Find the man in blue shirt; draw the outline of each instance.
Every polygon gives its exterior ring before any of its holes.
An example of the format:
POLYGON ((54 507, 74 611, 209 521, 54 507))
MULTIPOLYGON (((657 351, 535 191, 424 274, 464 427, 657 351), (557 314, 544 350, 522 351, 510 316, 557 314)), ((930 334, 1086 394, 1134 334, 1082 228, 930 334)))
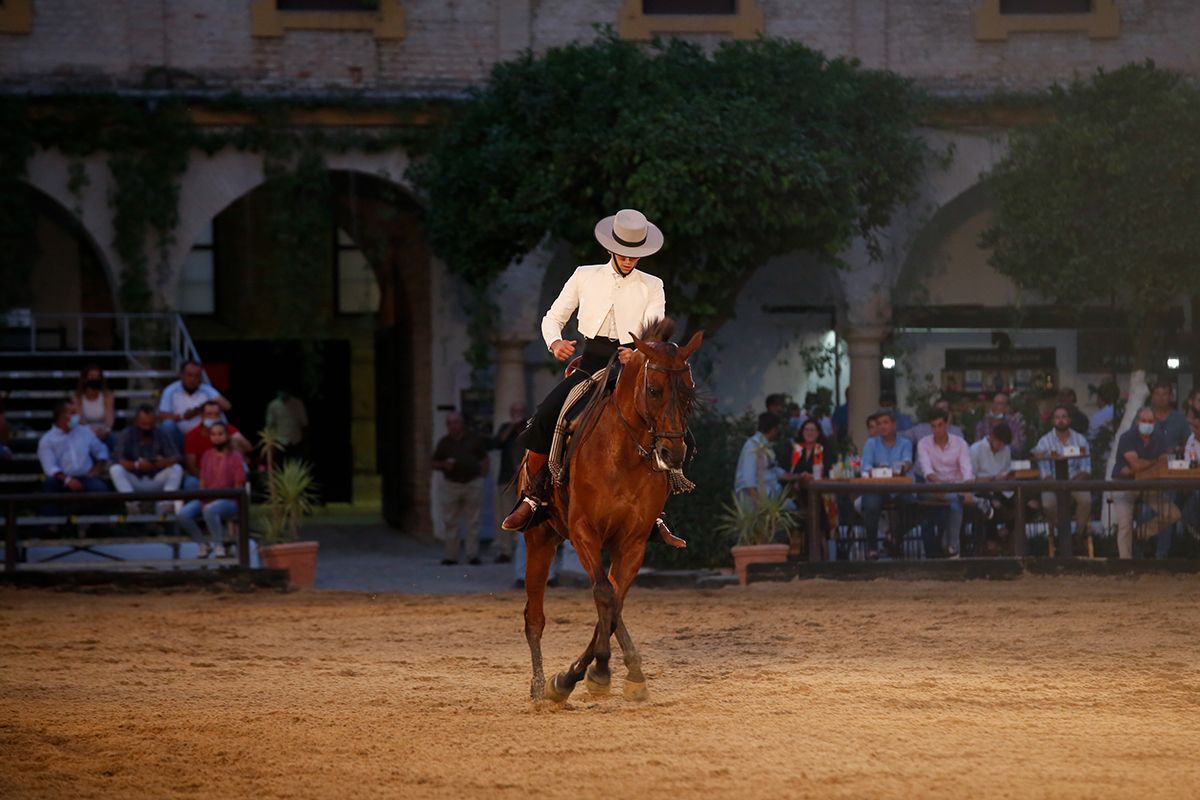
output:
POLYGON ((761 488, 767 495, 774 496, 782 492, 782 481, 794 480, 796 476, 789 474, 777 464, 773 444, 778 438, 782 423, 779 417, 769 412, 763 412, 758 419, 758 431, 745 442, 739 456, 735 474, 734 492, 757 497, 761 488))
POLYGON ((109 454, 106 446, 95 435, 89 426, 79 424, 79 416, 74 401, 69 400, 59 403, 55 408, 53 426, 39 441, 37 454, 46 478, 42 490, 51 493, 68 492, 100 492, 109 491, 109 487, 100 476, 104 474, 109 454))
MULTIPOLYGON (((1149 407, 1144 407, 1138 413, 1136 425, 1121 436, 1117 443, 1116 458, 1112 475, 1113 479, 1128 479, 1166 465, 1169 449, 1164 433, 1156 428, 1155 411, 1149 407)), ((1135 505, 1140 496, 1144 505, 1154 511, 1153 518, 1139 527, 1139 538, 1149 539, 1178 520, 1180 513, 1167 494, 1159 491, 1122 491, 1113 493, 1113 514, 1116 520, 1119 556, 1123 559, 1132 559, 1132 525, 1135 505)), ((1157 543, 1159 557, 1166 557, 1170 542, 1164 535, 1157 543)))
POLYGON ((890 391, 881 392, 880 399, 880 405, 882 409, 890 410, 894 413, 895 427, 898 432, 904 432, 913 427, 914 423, 913 419, 898 409, 897 400, 895 393, 890 391))
MULTIPOLYGON (((891 468, 894 474, 903 474, 911 468, 913 461, 912 443, 906 438, 897 436, 895 412, 889 408, 882 408, 875 414, 876 436, 868 440, 863 453, 862 469, 866 473, 877 467, 891 468)), ((878 557, 878 532, 881 512, 885 497, 882 493, 862 495, 861 503, 866 533, 867 558, 873 559, 878 557)), ((898 495, 892 495, 899 502, 902 498, 898 495)))

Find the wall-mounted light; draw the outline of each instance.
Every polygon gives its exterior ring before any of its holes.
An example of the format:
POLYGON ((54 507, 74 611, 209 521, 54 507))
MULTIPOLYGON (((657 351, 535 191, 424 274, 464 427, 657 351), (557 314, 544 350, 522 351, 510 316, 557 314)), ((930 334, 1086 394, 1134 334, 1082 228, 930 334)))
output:
POLYGON ((1180 365, 1180 358, 1176 356, 1169 356, 1166 361, 1167 368, 1171 370, 1175 370, 1179 369, 1180 365))
POLYGON ((882 367, 887 370, 891 370, 895 368, 896 364, 895 358, 891 356, 884 356, 881 361, 882 367))

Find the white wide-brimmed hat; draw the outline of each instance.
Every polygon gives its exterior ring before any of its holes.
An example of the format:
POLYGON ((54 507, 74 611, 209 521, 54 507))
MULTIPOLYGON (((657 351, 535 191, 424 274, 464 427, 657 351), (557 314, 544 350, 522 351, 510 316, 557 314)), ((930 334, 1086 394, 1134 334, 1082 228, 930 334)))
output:
POLYGON ((617 214, 603 218, 597 224, 594 231, 597 241, 609 251, 616 254, 629 257, 646 257, 656 252, 663 246, 664 238, 662 232, 640 212, 632 209, 622 209, 617 214))

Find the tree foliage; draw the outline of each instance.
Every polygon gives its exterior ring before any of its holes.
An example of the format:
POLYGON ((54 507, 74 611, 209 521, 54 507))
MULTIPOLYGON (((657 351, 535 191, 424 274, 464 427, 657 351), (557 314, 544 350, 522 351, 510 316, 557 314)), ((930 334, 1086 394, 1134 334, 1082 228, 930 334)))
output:
POLYGON ((582 264, 600 257, 592 233, 596 220, 623 207, 639 208, 664 229, 667 244, 647 267, 667 281, 671 312, 692 314, 691 325, 729 315, 743 279, 772 256, 801 249, 833 258, 857 236, 872 237, 916 185, 926 150, 914 132, 919 98, 909 82, 895 74, 864 69, 849 60, 830 59, 797 43, 771 40, 724 43, 710 54, 696 45, 676 40, 639 47, 609 34, 587 44, 575 44, 500 64, 437 143, 430 158, 414 166, 411 176, 428 196, 430 236, 438 253, 473 286, 484 286, 512 261, 531 251, 547 235, 572 243, 582 264))
POLYGON ((995 221, 982 235, 981 244, 992 249, 991 264, 1019 285, 1076 308, 1087 302, 1114 302, 1127 312, 1139 336, 1137 367, 1142 368, 1154 344, 1147 335, 1161 331, 1154 317, 1200 288, 1200 272, 1196 263, 1200 248, 1200 150, 1200 91, 1189 79, 1146 62, 1095 75, 1052 90, 1050 119, 1013 132, 1009 151, 989 176, 996 207, 995 221))

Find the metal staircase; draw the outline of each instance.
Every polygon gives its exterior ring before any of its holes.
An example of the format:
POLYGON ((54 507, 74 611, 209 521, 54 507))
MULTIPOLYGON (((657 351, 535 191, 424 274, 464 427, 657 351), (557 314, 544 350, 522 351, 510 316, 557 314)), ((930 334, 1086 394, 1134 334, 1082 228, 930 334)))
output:
POLYGON ((74 393, 81 369, 91 364, 100 365, 115 397, 118 429, 131 417, 139 403, 156 403, 163 388, 176 377, 180 366, 188 359, 199 361, 198 353, 180 314, 73 314, 37 313, 17 309, 0 317, 0 398, 11 433, 12 460, 0 461, 0 493, 35 491, 42 476, 36 453, 38 439, 51 426, 54 405, 74 393))

